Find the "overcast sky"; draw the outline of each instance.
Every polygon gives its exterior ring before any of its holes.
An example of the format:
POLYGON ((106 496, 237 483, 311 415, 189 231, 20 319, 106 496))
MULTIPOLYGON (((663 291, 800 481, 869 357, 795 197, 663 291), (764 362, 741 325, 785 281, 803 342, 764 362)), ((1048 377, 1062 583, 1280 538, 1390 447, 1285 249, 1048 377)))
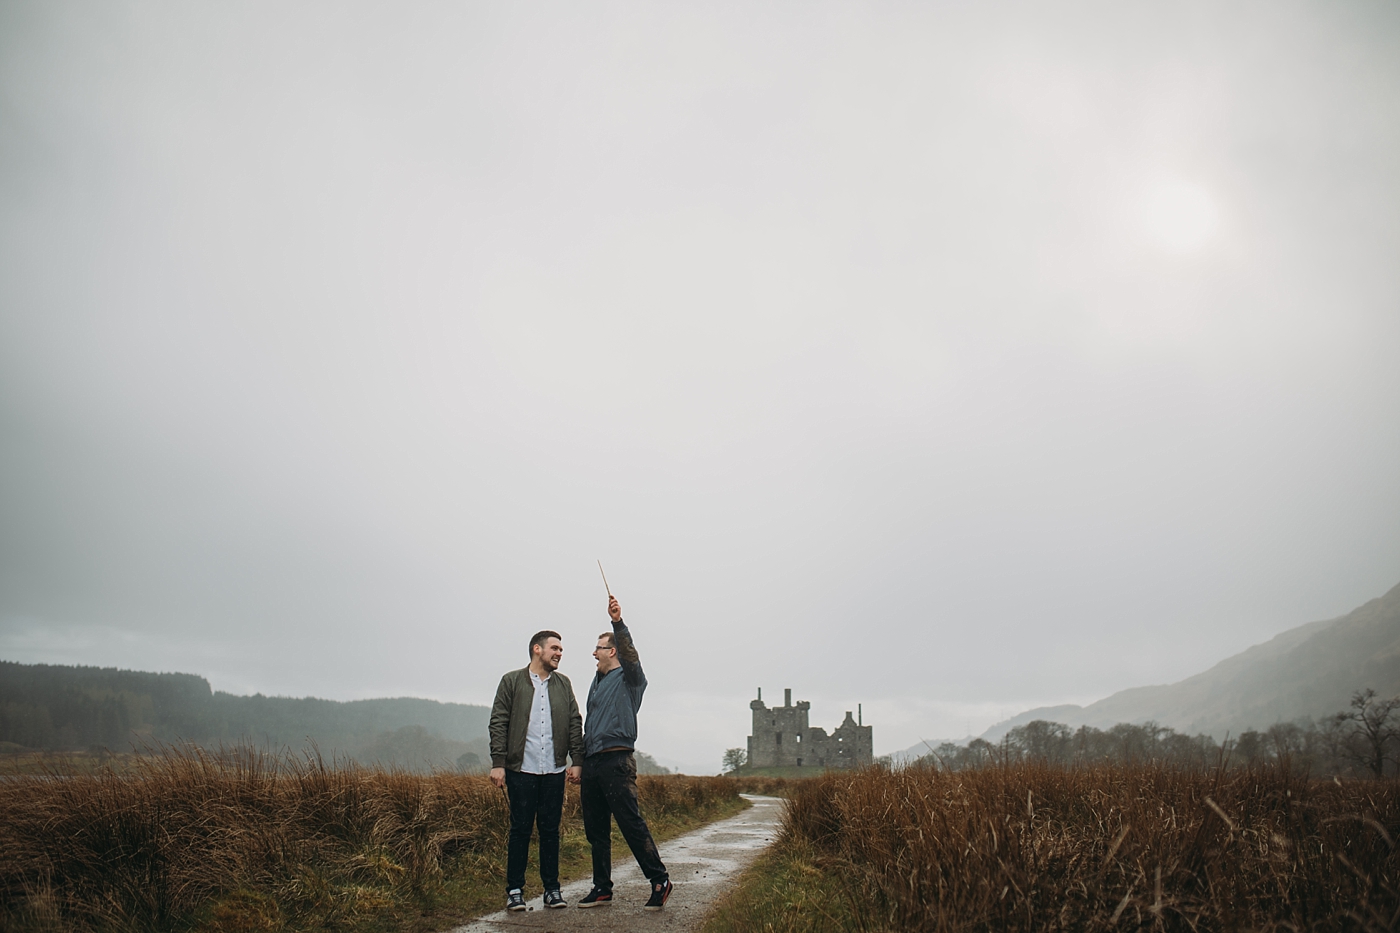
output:
POLYGON ((607 626, 599 557, 634 632, 649 679, 639 747, 692 770, 717 770, 723 749, 744 744, 755 687, 812 701, 812 724, 832 728, 861 702, 879 753, 969 732, 1035 704, 1090 701, 1129 686, 1176 681, 1294 625, 1345 613, 1400 581, 1400 7, 1394 3, 818 4, 14 3, 0 12, 0 658, 198 672, 222 690, 345 699, 399 694, 488 704, 501 672, 525 664, 529 634, 547 626, 564 634, 564 670, 586 692, 593 638, 607 626))

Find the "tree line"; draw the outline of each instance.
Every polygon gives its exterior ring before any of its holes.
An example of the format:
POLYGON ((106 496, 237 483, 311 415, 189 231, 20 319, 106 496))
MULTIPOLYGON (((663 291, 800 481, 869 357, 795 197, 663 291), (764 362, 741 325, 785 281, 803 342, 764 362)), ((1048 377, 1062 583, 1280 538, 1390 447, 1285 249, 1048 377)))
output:
POLYGON ((78 750, 128 752, 154 742, 188 742, 208 746, 248 742, 268 748, 300 747, 313 742, 328 754, 350 754, 362 760, 416 767, 424 763, 457 764, 471 771, 486 761, 487 707, 403 698, 340 702, 315 698, 240 696, 213 690, 206 679, 195 675, 0 661, 0 747, 66 752, 78 750))
POLYGON ((1336 775, 1376 777, 1394 776, 1400 768, 1400 698, 1382 699, 1371 688, 1355 693, 1348 709, 1320 719, 1278 723, 1264 730, 1248 730, 1218 742, 1207 734, 1187 735, 1154 723, 1121 723, 1104 730, 1085 725, 1075 729, 1061 723, 1037 720, 1011 729, 998 743, 979 738, 962 745, 946 741, 918 760, 923 764, 945 770, 964 770, 1025 761, 1039 761, 1058 765, 1167 763, 1186 768, 1224 766, 1255 766, 1274 762, 1285 763, 1317 776, 1336 775))

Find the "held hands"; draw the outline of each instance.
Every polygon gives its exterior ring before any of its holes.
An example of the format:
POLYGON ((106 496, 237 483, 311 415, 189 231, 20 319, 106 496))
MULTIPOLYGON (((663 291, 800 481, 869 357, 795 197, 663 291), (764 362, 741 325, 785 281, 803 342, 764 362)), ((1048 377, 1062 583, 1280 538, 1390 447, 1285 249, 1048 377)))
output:
MULTIPOLYGON (((490 781, 499 788, 505 788, 505 768, 492 768, 488 775, 490 781)), ((575 784, 581 784, 581 766, 571 766, 566 771, 566 779, 568 783, 575 784)))
POLYGON ((609 596, 608 609, 609 615, 613 621, 620 621, 622 617, 621 612, 620 605, 615 597, 609 596))

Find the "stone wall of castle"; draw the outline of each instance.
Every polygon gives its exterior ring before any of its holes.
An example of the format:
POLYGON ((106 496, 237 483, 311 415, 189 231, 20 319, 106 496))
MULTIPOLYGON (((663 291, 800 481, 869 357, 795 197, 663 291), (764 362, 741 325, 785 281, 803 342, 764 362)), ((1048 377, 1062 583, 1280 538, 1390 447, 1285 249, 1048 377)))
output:
POLYGON ((845 769, 870 765, 873 761, 872 727, 864 725, 848 711, 843 722, 830 734, 820 727, 811 727, 808 721, 810 702, 803 701, 793 704, 790 689, 786 689, 783 707, 769 707, 764 704, 760 687, 758 698, 750 702, 752 714, 752 733, 748 738, 748 765, 755 768, 786 767, 838 768, 845 769))

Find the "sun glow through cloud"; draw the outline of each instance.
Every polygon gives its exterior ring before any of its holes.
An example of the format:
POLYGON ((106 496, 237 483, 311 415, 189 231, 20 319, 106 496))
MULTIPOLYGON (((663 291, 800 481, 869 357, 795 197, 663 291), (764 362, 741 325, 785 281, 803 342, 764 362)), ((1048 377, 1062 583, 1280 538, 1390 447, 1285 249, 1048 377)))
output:
POLYGON ((1158 182, 1146 191, 1141 202, 1141 220, 1144 231, 1158 245, 1177 253, 1194 253, 1208 245, 1216 236, 1220 222, 1220 213, 1215 201, 1207 190, 1198 184, 1182 179, 1171 179, 1158 182))
POLYGON ((200 673, 218 690, 346 700, 401 696, 486 704, 534 630, 564 634, 563 672, 586 690, 593 637, 607 625, 599 558, 634 630, 649 679, 640 748, 666 762, 711 771, 748 733, 755 687, 793 688, 825 729, 862 704, 879 754, 980 732, 1011 714, 1189 677, 1292 626, 1342 613, 1395 585, 1400 559, 1400 266, 1400 4, 955 4, 278 4, 189 4, 164 0, 13 0, 0 6, 0 660, 200 673))

